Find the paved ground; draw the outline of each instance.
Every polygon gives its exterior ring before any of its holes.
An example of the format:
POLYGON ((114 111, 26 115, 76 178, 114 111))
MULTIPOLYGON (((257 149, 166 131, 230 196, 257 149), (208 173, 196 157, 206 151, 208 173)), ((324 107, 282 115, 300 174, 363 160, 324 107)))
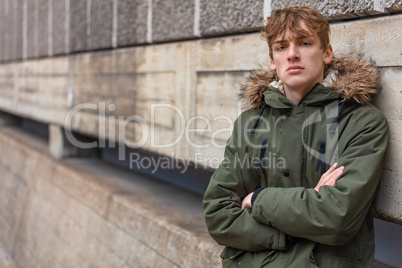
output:
POLYGON ((15 268, 15 266, 12 262, 11 260, 6 253, 6 252, 3 247, 1 243, 0 244, 0 268, 15 268))

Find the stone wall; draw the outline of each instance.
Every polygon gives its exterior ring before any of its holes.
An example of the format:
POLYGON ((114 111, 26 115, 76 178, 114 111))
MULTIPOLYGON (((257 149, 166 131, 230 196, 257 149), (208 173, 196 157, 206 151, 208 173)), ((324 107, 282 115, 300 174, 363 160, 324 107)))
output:
POLYGON ((160 183, 150 183, 139 177, 128 183, 132 175, 96 160, 84 159, 56 160, 66 155, 60 137, 64 130, 82 134, 95 139, 101 147, 106 141, 135 146, 152 153, 176 156, 207 168, 216 168, 235 119, 241 111, 238 93, 246 78, 255 68, 268 62, 268 48, 258 33, 264 19, 272 10, 292 5, 311 5, 325 14, 332 23, 331 41, 335 52, 340 54, 357 53, 377 64, 381 72, 383 91, 374 102, 386 116, 390 126, 390 144, 375 206, 380 218, 402 225, 402 141, 402 96, 400 90, 402 82, 401 34, 402 16, 402 0, 262 1, 166 0, 0 0, 0 110, 49 125, 50 144, 38 143, 14 128, 1 126, 9 119, 0 111, 0 144, 4 151, 0 156, 0 242, 19 268, 33 264, 45 267, 97 266, 120 267, 219 267, 219 248, 208 236, 203 222, 199 197, 160 183), (156 197, 160 194, 173 202, 168 204, 156 197))
MULTIPOLYGON (((1 179, 0 186, 0 250, 4 250, 9 256, 10 263, 14 260, 16 267, 188 267, 220 267, 219 253, 222 249, 208 236, 202 215, 201 197, 162 183, 156 184, 147 177, 137 176, 94 159, 79 158, 62 161, 56 160, 50 156, 47 150, 47 144, 13 127, 1 125, 0 130, 0 144, 2 151, 0 158, 1 179)), ((1 268, 5 258, 0 259, 1 268)))
POLYGON ((243 1, 195 0, 180 1, 176 0, 61 0, 0 0, 0 37, 0 45, 2 49, 0 55, 0 62, 5 62, 66 54, 103 49, 110 49, 122 47, 201 38, 206 37, 235 34, 242 32, 258 31, 263 24, 263 20, 269 15, 272 10, 294 5, 304 5, 314 7, 327 16, 330 21, 353 19, 372 16, 385 15, 402 11, 402 0, 366 0, 354 1, 348 0, 304 1, 250 0, 243 1))
MULTIPOLYGON (((4 64, 0 70, 0 109, 21 116, 100 138, 99 145, 106 140, 114 141, 163 155, 175 155, 191 161, 200 166, 215 168, 223 156, 223 150, 235 119, 242 110, 237 95, 246 78, 255 67, 268 61, 267 46, 256 33, 216 38, 129 48, 4 64)), ((394 50, 383 48, 402 47, 400 35, 402 22, 402 14, 389 17, 332 24, 331 40, 335 53, 359 53, 379 66, 382 75, 383 91, 375 101, 378 106, 388 118, 391 131, 390 144, 377 203, 378 211, 383 218, 402 224, 401 195, 395 193, 402 191, 401 140, 400 134, 401 127, 400 118, 402 109, 400 91, 402 58, 394 50)))

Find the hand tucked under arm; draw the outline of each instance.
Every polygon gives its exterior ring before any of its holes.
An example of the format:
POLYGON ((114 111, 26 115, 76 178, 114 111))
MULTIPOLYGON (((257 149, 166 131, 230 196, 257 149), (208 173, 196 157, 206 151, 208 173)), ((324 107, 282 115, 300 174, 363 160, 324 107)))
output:
POLYGON ((248 194, 242 201, 241 208, 244 209, 251 208, 252 206, 251 200, 254 193, 253 191, 252 193, 248 194))
POLYGON ((321 177, 320 180, 317 185, 314 189, 317 192, 319 192, 319 188, 322 186, 328 185, 329 186, 334 186, 337 179, 343 172, 344 170, 344 166, 342 166, 336 169, 335 168, 337 164, 336 162, 335 164, 328 169, 321 177))
MULTIPOLYGON (((334 186, 336 181, 343 172, 344 171, 344 167, 342 166, 336 169, 335 170, 337 163, 336 163, 328 169, 321 177, 320 180, 317 185, 314 189, 315 191, 319 192, 319 188, 326 185, 329 186, 334 186)), ((241 208, 244 209, 251 208, 252 206, 252 202, 251 202, 254 192, 253 192, 249 194, 242 200, 241 208)))

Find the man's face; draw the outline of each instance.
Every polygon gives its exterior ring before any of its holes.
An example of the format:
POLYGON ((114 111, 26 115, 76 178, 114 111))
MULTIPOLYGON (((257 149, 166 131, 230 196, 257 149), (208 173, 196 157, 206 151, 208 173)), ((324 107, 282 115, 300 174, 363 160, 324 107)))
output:
POLYGON ((288 31, 283 34, 280 34, 273 39, 272 48, 273 54, 270 58, 271 70, 276 71, 279 77, 282 81, 286 90, 304 91, 305 93, 317 83, 322 82, 323 78, 324 64, 330 63, 332 59, 332 48, 330 45, 324 52, 321 46, 320 40, 316 32, 309 30, 302 21, 301 27, 308 32, 308 34, 300 36, 288 31))

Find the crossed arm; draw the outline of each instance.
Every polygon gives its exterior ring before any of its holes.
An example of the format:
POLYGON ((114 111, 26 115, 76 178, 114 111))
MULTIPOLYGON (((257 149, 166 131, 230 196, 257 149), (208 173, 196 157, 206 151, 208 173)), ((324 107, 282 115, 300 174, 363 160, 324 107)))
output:
MULTIPOLYGON (((328 169, 321 177, 320 180, 314 189, 317 192, 319 192, 319 188, 326 185, 329 186, 334 186, 337 178, 341 175, 344 169, 343 165, 342 167, 336 168, 337 163, 336 163, 328 169)), ((254 193, 253 191, 252 193, 248 194, 242 201, 242 209, 252 208, 252 204, 251 200, 254 193)))

